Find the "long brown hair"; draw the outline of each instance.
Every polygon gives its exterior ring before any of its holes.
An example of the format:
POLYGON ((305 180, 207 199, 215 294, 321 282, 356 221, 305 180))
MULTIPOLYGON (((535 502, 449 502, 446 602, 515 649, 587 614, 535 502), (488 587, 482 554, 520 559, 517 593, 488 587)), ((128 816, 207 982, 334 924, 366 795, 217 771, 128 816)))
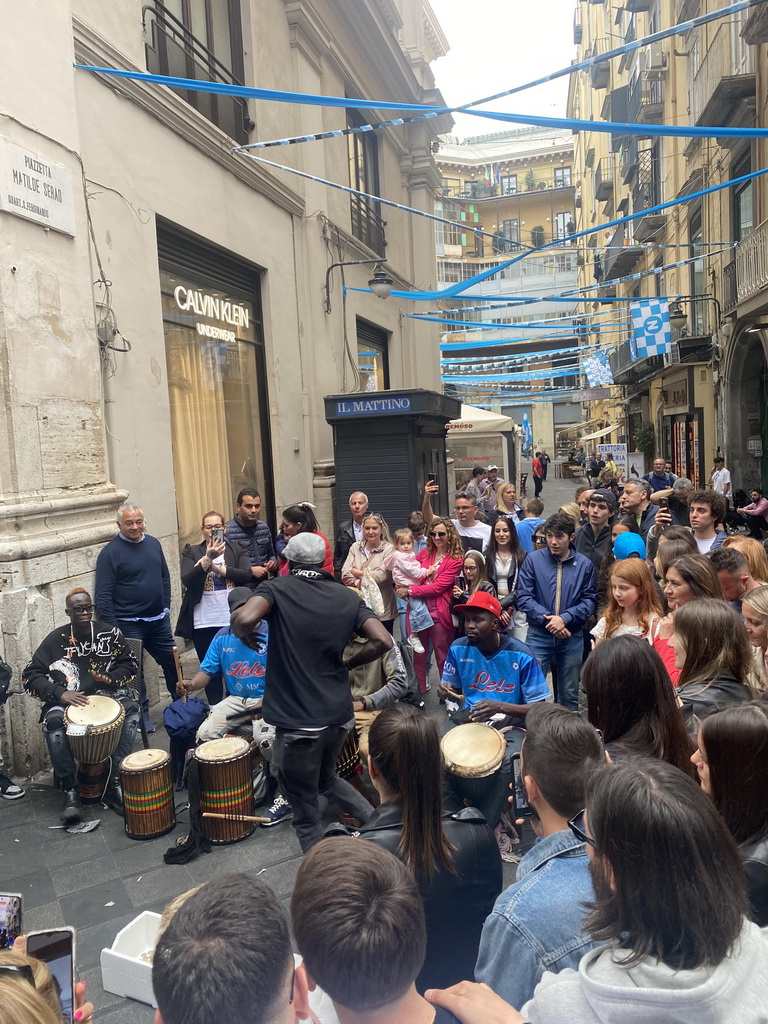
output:
POLYGON ((439 869, 455 872, 452 855, 453 848, 446 838, 442 824, 442 777, 443 763, 437 726, 434 720, 413 706, 398 703, 385 709, 374 721, 369 732, 369 754, 395 798, 402 804, 402 825, 398 855, 415 876, 431 879, 439 869))
POLYGON ((614 579, 620 579, 637 588, 639 592, 638 602, 635 607, 638 625, 644 634, 648 633, 651 616, 655 614, 660 617, 662 611, 649 565, 645 560, 638 558, 627 558, 615 562, 610 571, 608 604, 605 613, 606 625, 604 639, 609 638, 623 623, 623 610, 617 603, 613 595, 611 584, 614 579))
POLYGON ((477 568, 477 578, 474 584, 470 584, 468 580, 466 589, 473 594, 479 587, 481 583, 488 581, 488 576, 485 557, 482 553, 473 549, 471 549, 465 553, 462 568, 467 559, 471 560, 477 568))
POLYGON ((690 587, 696 599, 709 598, 724 601, 724 595, 722 585, 710 559, 698 553, 685 555, 667 564, 666 571, 672 568, 677 572, 690 587))
POLYGON ((678 687, 690 684, 700 684, 702 693, 725 672, 730 671, 747 689, 752 696, 752 689, 749 682, 752 668, 752 654, 745 627, 736 612, 723 601, 706 597, 686 603, 676 610, 674 620, 675 635, 682 640, 686 650, 685 662, 679 676, 678 687))
POLYGON ((464 549, 459 536, 451 519, 440 517, 433 517, 428 526, 427 531, 427 552, 433 554, 436 552, 436 546, 432 537, 432 530, 435 525, 443 525, 446 527, 448 543, 448 556, 463 560, 464 554, 464 549))

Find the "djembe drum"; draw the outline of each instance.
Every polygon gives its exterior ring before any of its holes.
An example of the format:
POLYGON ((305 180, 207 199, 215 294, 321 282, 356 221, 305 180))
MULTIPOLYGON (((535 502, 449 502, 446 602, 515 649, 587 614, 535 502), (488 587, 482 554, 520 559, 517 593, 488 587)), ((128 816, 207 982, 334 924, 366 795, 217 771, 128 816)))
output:
POLYGON ((226 816, 222 818, 202 818, 202 832, 214 844, 232 843, 250 835, 256 827, 256 822, 239 820, 239 816, 254 816, 254 806, 251 767, 251 745, 245 739, 237 737, 227 737, 202 743, 194 752, 198 767, 200 786, 200 808, 203 815, 208 812, 226 816))
POLYGON ((99 764, 111 756, 118 746, 125 716, 125 711, 118 701, 108 696, 95 695, 88 697, 88 703, 84 705, 70 705, 65 709, 64 716, 67 739, 73 756, 76 761, 88 764, 99 764))
POLYGON ((475 723, 466 723, 449 730, 441 739, 441 748, 446 767, 451 776, 454 789, 464 800, 476 805, 486 797, 494 786, 494 776, 502 765, 506 744, 503 734, 492 727, 475 723))
POLYGON ((158 749, 144 749, 124 757, 121 767, 121 778, 124 800, 125 833, 132 839, 152 839, 163 835, 175 827, 175 815, 170 754, 158 749))

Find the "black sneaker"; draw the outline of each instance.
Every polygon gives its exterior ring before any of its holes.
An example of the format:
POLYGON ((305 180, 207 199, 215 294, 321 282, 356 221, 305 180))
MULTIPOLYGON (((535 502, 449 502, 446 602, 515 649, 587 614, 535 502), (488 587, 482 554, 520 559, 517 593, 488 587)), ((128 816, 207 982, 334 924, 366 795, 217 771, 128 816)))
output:
POLYGON ((78 788, 72 788, 64 791, 64 804, 61 814, 61 819, 65 825, 70 825, 83 820, 83 811, 78 788))
POLYGON ((124 806, 122 789, 119 781, 115 776, 110 782, 104 792, 102 798, 102 803, 113 810, 120 815, 123 815, 124 806))
POLYGON ((25 790, 16 784, 8 777, 4 773, 0 772, 0 797, 9 800, 14 800, 19 799, 25 796, 25 790))
POLYGON ((261 827, 271 827, 293 816, 293 811, 289 803, 278 793, 274 801, 267 811, 261 816, 270 820, 259 823, 261 827))

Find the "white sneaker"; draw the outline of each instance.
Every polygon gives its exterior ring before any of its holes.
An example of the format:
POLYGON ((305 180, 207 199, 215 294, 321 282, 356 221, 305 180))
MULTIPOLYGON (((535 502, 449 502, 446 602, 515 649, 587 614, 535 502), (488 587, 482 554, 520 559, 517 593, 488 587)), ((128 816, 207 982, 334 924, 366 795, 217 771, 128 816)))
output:
POLYGON ((417 653, 421 654, 425 653, 425 648, 416 634, 412 634, 407 638, 407 642, 412 649, 417 653))

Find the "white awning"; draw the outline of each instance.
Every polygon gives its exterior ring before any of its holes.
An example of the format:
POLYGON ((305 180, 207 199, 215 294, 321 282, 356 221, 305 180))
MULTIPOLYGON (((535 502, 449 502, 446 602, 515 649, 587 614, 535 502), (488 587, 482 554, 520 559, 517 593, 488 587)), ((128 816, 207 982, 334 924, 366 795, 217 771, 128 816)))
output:
POLYGON ((485 434, 500 432, 512 432, 515 428, 514 420, 510 417, 486 410, 462 404, 460 419, 449 421, 446 426, 446 431, 455 431, 460 435, 485 434))
POLYGON ((576 431, 588 426, 596 422, 598 418, 595 417, 591 419, 577 423, 566 425, 556 431, 556 437, 576 431))
POLYGON ((591 434, 582 436, 579 441, 583 442, 593 440, 603 437, 616 429, 615 425, 609 425, 609 426, 591 434))

